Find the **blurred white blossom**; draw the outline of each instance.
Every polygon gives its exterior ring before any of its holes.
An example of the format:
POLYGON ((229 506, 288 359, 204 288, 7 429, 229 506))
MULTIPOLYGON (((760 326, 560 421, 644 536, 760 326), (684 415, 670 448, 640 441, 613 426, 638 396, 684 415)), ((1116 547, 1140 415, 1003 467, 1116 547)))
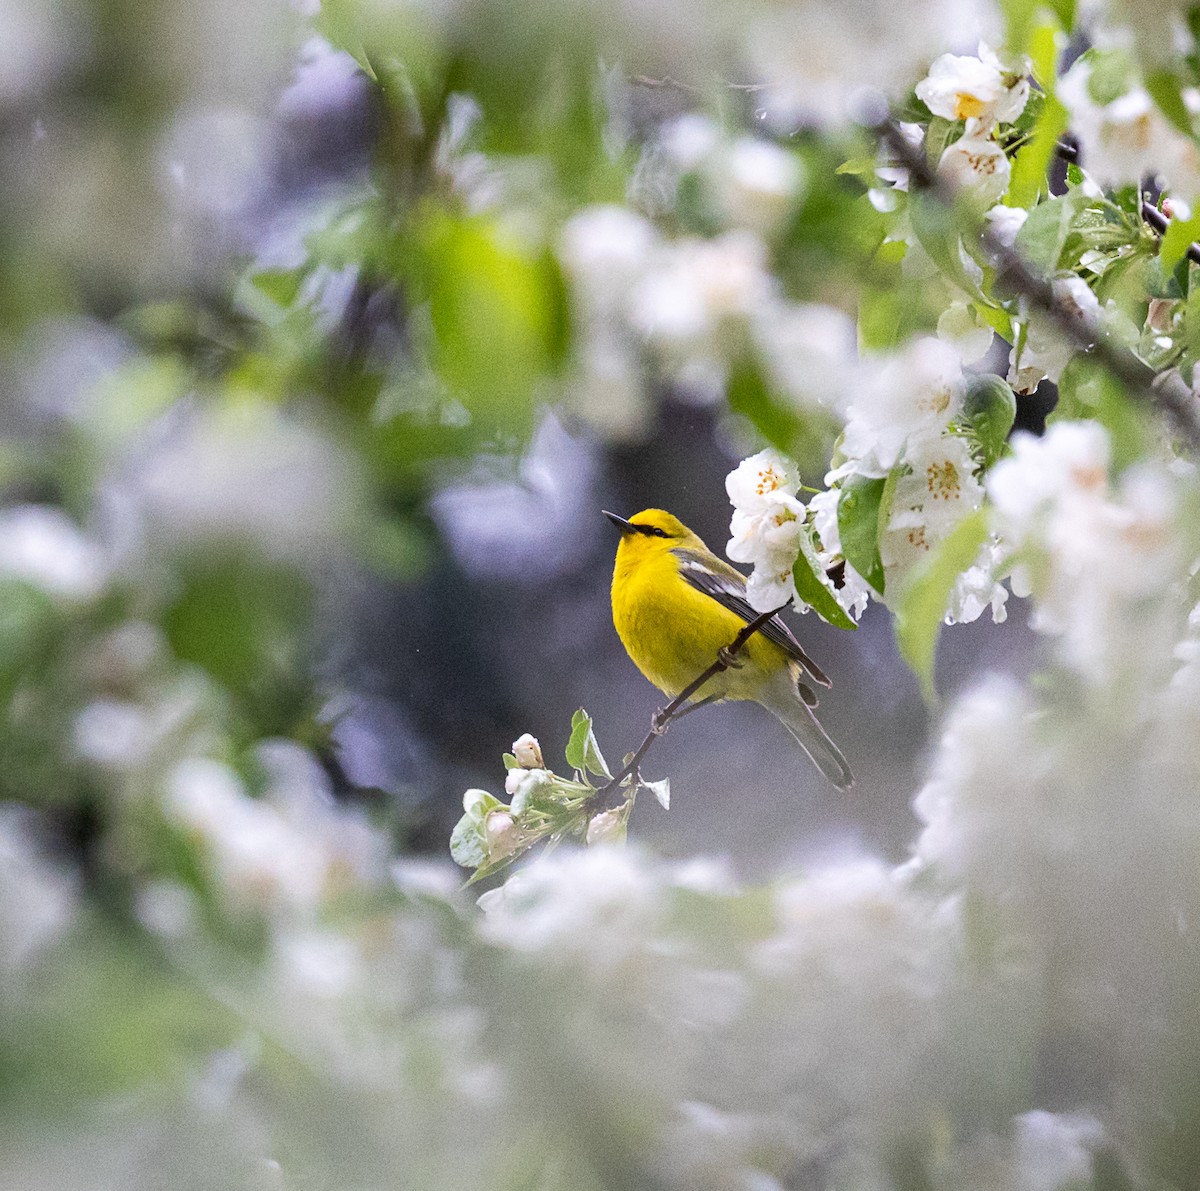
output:
POLYGON ((100 594, 107 580, 108 567, 101 549, 91 540, 59 509, 38 505, 19 505, 0 510, 0 576, 27 582, 52 597, 71 603, 90 600, 100 594))

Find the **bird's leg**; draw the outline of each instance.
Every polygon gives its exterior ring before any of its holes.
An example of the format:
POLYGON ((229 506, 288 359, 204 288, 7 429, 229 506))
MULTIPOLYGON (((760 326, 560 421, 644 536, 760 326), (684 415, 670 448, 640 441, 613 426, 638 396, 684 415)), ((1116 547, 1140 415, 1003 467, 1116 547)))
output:
POLYGON ((716 694, 712 694, 698 701, 685 704, 680 710, 676 712, 673 718, 678 719, 692 712, 718 700, 720 696, 716 694))
POLYGON ((731 668, 736 669, 741 668, 745 663, 745 659, 739 658, 731 652, 728 647, 721 647, 718 651, 718 659, 723 669, 727 669, 731 668))

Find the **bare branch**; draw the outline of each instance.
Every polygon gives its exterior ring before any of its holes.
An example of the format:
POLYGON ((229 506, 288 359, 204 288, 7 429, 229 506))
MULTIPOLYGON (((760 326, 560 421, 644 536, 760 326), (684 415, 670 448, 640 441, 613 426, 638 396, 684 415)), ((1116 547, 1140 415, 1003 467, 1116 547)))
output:
POLYGON ((658 709, 652 717, 651 729, 621 770, 610 782, 597 790, 593 798, 611 793, 627 779, 638 774, 640 763, 655 740, 665 732, 672 721, 685 715, 689 709, 684 706, 709 680, 736 664, 736 657, 753 635, 757 632, 773 617, 781 612, 790 604, 790 600, 778 608, 762 613, 746 624, 730 644, 721 650, 714 662, 686 687, 664 708, 658 709))

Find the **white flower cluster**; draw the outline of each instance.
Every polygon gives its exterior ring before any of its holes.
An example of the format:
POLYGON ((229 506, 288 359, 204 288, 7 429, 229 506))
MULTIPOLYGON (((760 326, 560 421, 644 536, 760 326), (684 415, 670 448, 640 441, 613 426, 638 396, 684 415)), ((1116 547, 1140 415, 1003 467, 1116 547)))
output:
MULTIPOLYGON (((1105 78, 1101 79, 1092 54, 1081 57, 1061 79, 1056 93, 1070 114, 1070 126, 1079 141, 1085 174, 1101 187, 1140 186, 1146 178, 1156 179, 1178 199, 1190 204, 1200 198, 1200 153, 1193 139, 1186 137, 1168 121, 1142 84, 1134 64, 1119 50, 1102 51, 1105 78)), ((1182 96, 1192 115, 1200 111, 1200 92, 1190 87, 1182 96)))
MULTIPOLYGON (((953 427, 962 416, 966 383, 959 354, 939 338, 920 337, 895 354, 864 359, 856 371, 856 386, 841 408, 847 423, 839 446, 843 461, 825 476, 827 488, 811 498, 806 509, 797 496, 800 478, 795 465, 770 449, 743 461, 725 481, 734 508, 728 557, 755 566, 747 584, 750 603, 761 610, 777 607, 796 594, 791 572, 810 524, 816 535, 815 560, 823 570, 844 559, 838 512, 844 489, 857 480, 883 480, 889 476, 890 506, 882 513, 879 546, 885 586, 881 594, 848 562, 837 597, 846 610, 859 617, 872 596, 889 600, 902 586, 906 575, 968 515, 982 506, 984 493, 971 443, 953 427)), ((957 581, 947 618, 954 621, 973 621, 989 606, 996 621, 1004 620, 1007 592, 995 578, 996 545, 989 541, 976 564, 957 581)))
POLYGON ((986 44, 981 43, 976 57, 945 54, 932 63, 928 76, 916 85, 916 93, 934 115, 952 121, 965 121, 964 135, 943 150, 937 170, 949 182, 970 192, 985 204, 997 202, 1007 190, 1012 171, 1006 153, 996 137, 999 125, 1015 122, 1024 109, 1030 92, 1028 61, 1003 62, 986 44))
POLYGON ((722 397, 734 363, 748 356, 758 359, 777 390, 807 410, 827 406, 843 387, 856 349, 853 321, 835 308, 789 302, 769 267, 769 243, 803 195, 804 174, 797 155, 773 142, 748 136, 726 141, 710 120, 689 114, 668 124, 647 151, 631 186, 631 199, 647 212, 674 210, 684 178, 695 180, 708 224, 724 229, 709 236, 687 235, 670 238, 631 206, 587 207, 566 221, 558 250, 569 282, 579 333, 576 349, 580 378, 574 389, 580 413, 612 437, 636 437, 645 431, 651 413, 642 373, 648 359, 690 400, 710 403, 722 397))
POLYGON ((766 611, 781 607, 797 595, 792 571, 799 552, 807 511, 797 495, 800 485, 799 471, 794 463, 776 451, 767 449, 743 461, 726 479, 726 489, 734 509, 727 554, 733 561, 753 564, 754 569, 747 581, 747 599, 756 610, 766 611))
POLYGON ((235 915, 251 910, 272 914, 310 916, 341 894, 383 882, 387 849, 383 839, 361 816, 335 806, 323 771, 306 751, 289 741, 268 741, 259 746, 258 759, 271 777, 263 797, 251 798, 234 770, 218 760, 192 756, 179 762, 166 780, 165 813, 197 846, 202 860, 210 866, 215 888, 235 915))
POLYGON ((888 99, 900 99, 916 75, 930 60, 949 47, 974 44, 982 36, 994 36, 997 31, 995 10, 975 0, 934 0, 918 8, 884 3, 879 0, 854 0, 834 7, 816 0, 805 1, 752 16, 747 26, 746 43, 754 77, 765 84, 760 100, 764 117, 781 127, 793 128, 798 122, 828 127, 874 115, 888 99))
POLYGON ((1041 439, 1023 433, 1013 436, 1011 457, 998 463, 985 482, 994 511, 994 524, 1007 553, 1021 560, 1013 574, 1014 589, 1035 596, 1034 626, 1060 637, 1064 660, 1082 676, 1109 687, 1128 669, 1142 669, 1139 659, 1171 625, 1160 622, 1156 611, 1164 605, 1154 597, 1178 578, 1180 544, 1174 528, 1178 512, 1177 485, 1163 468, 1145 463, 1127 471, 1115 491, 1109 480, 1110 446, 1107 431, 1095 421, 1055 423, 1041 439))
MULTIPOLYGON (((768 894, 740 889, 722 868, 707 861, 669 867, 628 849, 547 855, 481 899, 483 940, 519 961, 503 969, 495 1005, 501 1017, 533 996, 542 1005, 567 1004, 566 1014, 539 1014, 539 1054, 569 1053, 572 1078, 554 1082, 570 1114, 588 1113, 584 1091, 636 1086, 639 1139, 625 1149, 627 1185, 778 1190, 791 1184, 788 1173, 802 1168, 822 1185, 889 1186, 887 1156, 899 1137, 917 1148, 960 1146, 945 1173, 975 1171, 978 1186, 1058 1188, 1069 1177, 1087 1177, 1104 1133, 1095 1121, 1032 1111, 1013 1120, 1010 1141, 953 1125, 959 1095, 982 1095, 999 1112, 1037 1037, 1021 1008, 1037 989, 1023 977, 985 965, 973 974, 963 962, 966 922, 960 898, 918 892, 906 875, 869 860, 853 859, 776 883, 768 894)), ((544 1081, 554 1068, 539 1063, 524 1081, 528 1031, 496 1028, 519 1097, 525 1081, 544 1081)))

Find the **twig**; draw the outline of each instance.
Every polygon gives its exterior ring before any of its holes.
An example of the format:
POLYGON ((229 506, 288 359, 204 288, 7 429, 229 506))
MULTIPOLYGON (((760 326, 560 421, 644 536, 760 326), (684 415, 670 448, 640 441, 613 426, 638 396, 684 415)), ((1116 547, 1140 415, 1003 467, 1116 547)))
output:
POLYGON ((754 634, 760 630, 770 619, 784 610, 791 603, 790 598, 785 604, 773 610, 761 613, 746 624, 731 643, 720 651, 715 661, 675 697, 667 706, 656 711, 652 717, 652 726, 637 750, 633 753, 619 773, 604 786, 597 789, 592 799, 610 793, 628 778, 638 773, 640 763, 655 740, 665 733, 671 722, 687 712, 679 710, 707 681, 734 665, 736 656, 754 634))
MULTIPOLYGON (((1085 351, 1123 385, 1130 396, 1150 406, 1162 409, 1194 451, 1200 452, 1200 425, 1194 395, 1175 369, 1159 374, 1129 350, 1106 341, 1098 318, 1058 301, 1051 280, 1034 268, 1015 250, 1002 243, 991 229, 985 226, 980 229, 980 238, 988 254, 997 262, 997 282, 1007 286, 1052 320, 1060 333, 1080 350, 1085 351)), ((949 184, 930 167, 922 147, 910 145, 894 120, 890 117, 872 128, 877 138, 887 144, 896 162, 909 170, 910 184, 924 191, 949 210, 956 209, 960 189, 949 184)))
MULTIPOLYGON (((1140 205, 1141 218, 1151 226, 1160 237, 1167 232, 1171 219, 1152 203, 1143 199, 1140 205)), ((1078 164, 1081 160, 1078 146, 1070 140, 1060 140, 1056 145, 1056 153, 1059 158, 1071 164, 1078 164)), ((1191 242, 1184 255, 1194 263, 1200 264, 1200 243, 1191 242)))

